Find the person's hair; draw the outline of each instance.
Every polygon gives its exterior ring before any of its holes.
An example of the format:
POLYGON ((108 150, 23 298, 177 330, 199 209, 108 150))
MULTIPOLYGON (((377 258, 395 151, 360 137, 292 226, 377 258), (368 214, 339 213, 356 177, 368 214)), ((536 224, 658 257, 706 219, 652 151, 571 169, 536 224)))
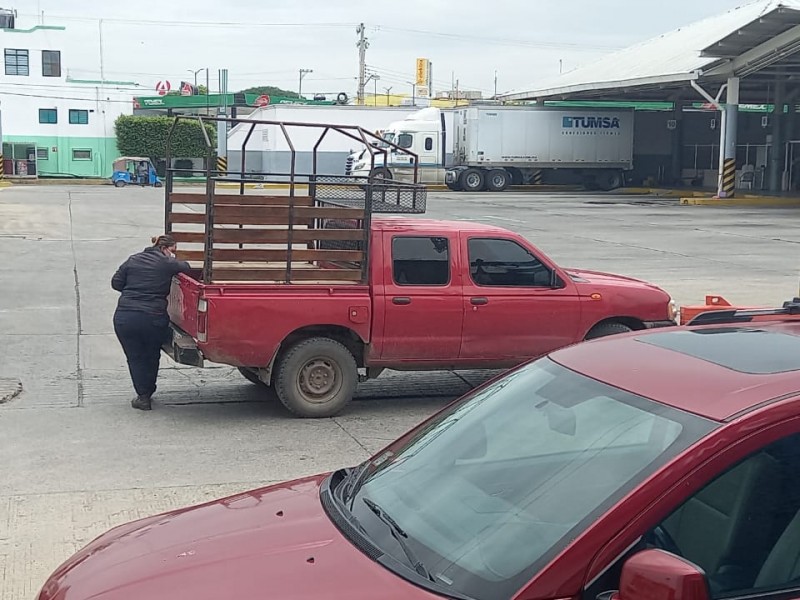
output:
POLYGON ((161 249, 162 248, 170 248, 176 245, 176 240, 172 236, 168 235, 158 235, 151 238, 154 247, 161 249))

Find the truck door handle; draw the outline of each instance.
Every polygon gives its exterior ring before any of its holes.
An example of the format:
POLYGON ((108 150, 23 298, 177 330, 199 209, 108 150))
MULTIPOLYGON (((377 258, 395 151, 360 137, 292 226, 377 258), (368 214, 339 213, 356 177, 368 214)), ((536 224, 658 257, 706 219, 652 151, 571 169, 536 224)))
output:
POLYGON ((482 297, 474 297, 470 300, 472 305, 487 305, 489 302, 488 298, 482 297))
POLYGON ((411 303, 411 298, 405 297, 395 297, 392 299, 392 303, 396 305, 410 305, 411 303))

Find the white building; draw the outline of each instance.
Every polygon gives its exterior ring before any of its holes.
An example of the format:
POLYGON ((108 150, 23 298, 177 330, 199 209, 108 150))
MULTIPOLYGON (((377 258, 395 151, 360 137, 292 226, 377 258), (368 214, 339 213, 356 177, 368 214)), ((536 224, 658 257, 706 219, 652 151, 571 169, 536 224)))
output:
POLYGON ((68 28, 51 25, 34 25, 23 29, 10 12, 0 9, 0 47, 5 62, 0 72, 0 135, 6 175, 29 176, 55 176, 110 177, 114 159, 118 156, 114 127, 115 119, 122 114, 132 114, 135 83, 116 81, 98 81, 69 78, 68 28))

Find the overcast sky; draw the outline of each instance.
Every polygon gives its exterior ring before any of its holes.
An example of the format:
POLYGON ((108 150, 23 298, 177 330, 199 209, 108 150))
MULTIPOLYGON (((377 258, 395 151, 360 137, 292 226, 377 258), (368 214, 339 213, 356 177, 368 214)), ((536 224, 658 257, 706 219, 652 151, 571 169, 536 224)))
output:
POLYGON ((499 92, 523 87, 613 51, 743 4, 745 0, 673 0, 667 3, 650 0, 431 0, 143 0, 89 3, 85 0, 4 0, 3 5, 18 9, 18 28, 36 25, 38 11, 44 11, 44 24, 66 26, 69 33, 64 50, 64 65, 73 77, 97 79, 100 75, 99 19, 102 23, 103 65, 106 79, 136 81, 149 91, 161 79, 169 79, 175 87, 183 79, 194 79, 188 71, 210 67, 212 92, 217 88, 216 68, 229 68, 230 87, 236 90, 253 85, 270 84, 296 90, 299 68, 314 69, 304 80, 303 92, 355 92, 358 61, 356 23, 365 22, 370 46, 367 52, 367 66, 380 75, 377 90, 410 93, 416 57, 428 57, 434 64, 435 90, 448 89, 454 76, 461 88, 493 93, 495 72, 499 92))

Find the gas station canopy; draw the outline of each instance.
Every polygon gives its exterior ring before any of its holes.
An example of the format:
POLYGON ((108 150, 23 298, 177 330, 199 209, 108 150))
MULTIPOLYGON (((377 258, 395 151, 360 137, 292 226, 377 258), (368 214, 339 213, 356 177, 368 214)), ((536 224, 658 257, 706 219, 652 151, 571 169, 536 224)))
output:
POLYGON ((739 103, 757 103, 765 102, 767 86, 778 78, 800 87, 800 58, 794 56, 800 49, 800 0, 761 0, 687 26, 618 52, 525 90, 510 91, 499 98, 506 101, 584 99, 669 100, 684 95, 696 95, 690 88, 700 85, 724 84, 731 77, 741 78, 739 103))

